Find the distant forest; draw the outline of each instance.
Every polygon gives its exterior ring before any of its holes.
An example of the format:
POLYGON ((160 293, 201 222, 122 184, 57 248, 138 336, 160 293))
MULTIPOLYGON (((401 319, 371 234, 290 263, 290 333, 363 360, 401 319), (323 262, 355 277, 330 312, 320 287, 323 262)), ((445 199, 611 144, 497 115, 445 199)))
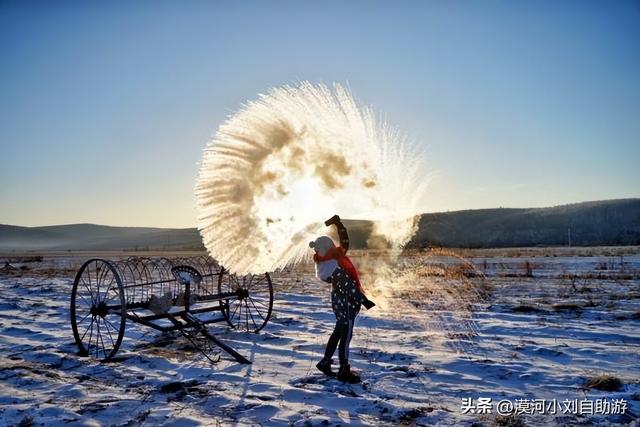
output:
POLYGON ((472 210, 421 215, 418 231, 410 244, 415 247, 434 246, 479 248, 500 247, 555 246, 640 245, 640 199, 625 199, 619 200, 590 202, 546 208, 512 209, 492 209, 472 210))
MULTIPOLYGON (((504 208, 470 210, 424 214, 419 217, 418 230, 407 246, 411 248, 438 247, 473 248, 529 247, 536 246, 595 246, 640 245, 640 199, 622 199, 618 200, 588 202, 544 208, 526 208, 522 209, 504 208)), ((365 247, 372 228, 371 224, 364 221, 353 221, 351 224, 359 247, 365 247)))

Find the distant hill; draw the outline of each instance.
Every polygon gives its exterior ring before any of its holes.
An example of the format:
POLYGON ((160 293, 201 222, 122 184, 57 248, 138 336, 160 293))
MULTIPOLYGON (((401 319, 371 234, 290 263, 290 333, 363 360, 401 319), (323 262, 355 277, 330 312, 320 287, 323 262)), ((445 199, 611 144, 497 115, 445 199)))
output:
MULTIPOLYGON (((513 209, 509 208, 485 209, 426 214, 420 215, 418 231, 408 246, 416 248, 431 246, 478 248, 499 247, 555 246, 568 244, 570 238, 573 246, 620 245, 640 245, 640 199, 621 199, 615 200, 588 202, 545 208, 513 209)), ((90 251, 117 250, 202 250, 203 246, 198 232, 195 228, 183 229, 172 229, 137 227, 117 227, 88 224, 35 227, 0 225, 0 251, 27 251, 86 250, 90 251)), ((347 220, 346 224, 349 229, 353 248, 364 248, 371 234, 372 222, 347 220)))
POLYGON ((506 208, 471 210, 421 215, 418 231, 410 243, 413 247, 435 246, 479 248, 498 247, 553 246, 571 244, 575 246, 619 245, 640 245, 640 199, 620 199, 615 200, 588 202, 545 208, 510 209, 506 208))
POLYGON ((199 234, 195 228, 183 229, 174 229, 139 227, 118 227, 88 224, 74 224, 69 225, 34 227, 26 227, 6 225, 0 225, 0 250, 7 251, 45 250, 49 251, 66 250, 93 250, 97 251, 120 250, 193 250, 204 249, 199 234))

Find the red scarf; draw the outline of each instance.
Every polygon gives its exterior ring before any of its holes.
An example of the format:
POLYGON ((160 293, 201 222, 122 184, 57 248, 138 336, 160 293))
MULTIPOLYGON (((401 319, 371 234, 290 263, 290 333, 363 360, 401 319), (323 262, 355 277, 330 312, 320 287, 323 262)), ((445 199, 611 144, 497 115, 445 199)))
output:
POLYGON ((333 259, 337 260, 340 267, 345 270, 351 279, 354 280, 357 289, 360 293, 364 293, 359 278, 357 270, 351 261, 346 255, 346 251, 341 247, 334 247, 328 250, 326 255, 322 256, 316 253, 313 258, 315 262, 320 262, 329 260, 333 259))

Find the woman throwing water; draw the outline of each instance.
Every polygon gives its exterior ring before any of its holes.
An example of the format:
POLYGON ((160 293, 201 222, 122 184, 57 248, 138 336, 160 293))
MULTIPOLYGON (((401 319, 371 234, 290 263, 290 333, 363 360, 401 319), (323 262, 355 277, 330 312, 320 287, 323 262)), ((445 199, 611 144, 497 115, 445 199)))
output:
POLYGON ((361 381, 360 377, 351 371, 349 363, 349 344, 351 340, 355 319, 363 305, 368 309, 376 305, 365 296, 360 283, 357 270, 346 254, 349 247, 349 240, 348 233, 337 214, 324 223, 328 226, 333 225, 337 228, 341 246, 336 247, 332 239, 327 236, 321 236, 308 244, 315 251, 314 260, 316 268, 316 274, 319 279, 332 284, 331 301, 336 320, 336 325, 327 343, 324 358, 315 366, 327 376, 336 376, 331 367, 333 356, 337 348, 340 366, 336 378, 343 382, 356 383, 361 381))

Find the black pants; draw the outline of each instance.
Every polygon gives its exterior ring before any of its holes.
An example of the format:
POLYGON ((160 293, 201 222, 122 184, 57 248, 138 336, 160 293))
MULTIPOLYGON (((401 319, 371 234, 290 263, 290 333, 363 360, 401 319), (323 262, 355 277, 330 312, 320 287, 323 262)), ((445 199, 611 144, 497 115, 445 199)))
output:
POLYGON ((344 366, 348 365, 349 353, 349 346, 352 336, 353 327, 355 319, 350 319, 348 320, 338 320, 330 337, 327 344, 323 361, 328 362, 331 360, 337 348, 340 362, 340 366, 344 366))

